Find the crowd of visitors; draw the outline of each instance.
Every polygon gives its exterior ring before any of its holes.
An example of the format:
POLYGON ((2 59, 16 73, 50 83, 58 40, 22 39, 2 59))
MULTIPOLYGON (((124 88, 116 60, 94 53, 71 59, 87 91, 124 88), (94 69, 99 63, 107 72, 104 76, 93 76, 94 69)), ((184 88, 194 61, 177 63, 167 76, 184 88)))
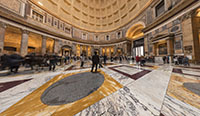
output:
MULTIPOLYGON (((92 73, 95 67, 95 72, 96 72, 98 67, 103 69, 103 65, 106 65, 108 60, 110 59, 110 62, 116 62, 120 63, 132 61, 133 62, 135 61, 138 66, 145 66, 145 63, 148 62, 154 63, 156 61, 155 60, 154 56, 143 56, 129 57, 126 55, 112 55, 109 57, 105 54, 100 56, 96 53, 98 52, 94 52, 94 55, 91 57, 86 56, 85 54, 81 54, 80 56, 72 55, 67 55, 59 56, 55 54, 52 54, 38 55, 34 53, 29 54, 24 57, 19 56, 21 55, 15 54, 10 55, 4 54, 2 54, 1 50, 0 53, 0 70, 5 70, 3 69, 9 68, 11 72, 18 72, 20 65, 27 67, 27 65, 33 69, 33 66, 37 65, 40 67, 49 67, 49 71, 55 71, 56 65, 67 65, 73 62, 74 61, 79 61, 80 59, 80 67, 83 68, 86 61, 91 61, 92 63, 92 67, 91 71, 92 73)), ((175 65, 179 65, 190 66, 189 59, 187 56, 174 56, 172 61, 170 58, 170 56, 163 56, 162 59, 164 64, 168 64, 173 61, 175 65)))
POLYGON ((187 56, 174 56, 174 63, 175 65, 179 65, 190 66, 189 59, 187 56))
POLYGON ((1 54, 0 59, 0 70, 2 70, 9 69, 11 73, 12 72, 17 73, 20 66, 29 67, 33 70, 35 68, 33 68, 34 66, 41 67, 43 69, 45 67, 49 67, 50 72, 51 70, 55 71, 56 65, 61 64, 61 57, 55 54, 49 54, 41 55, 33 53, 29 54, 24 57, 23 57, 16 53, 10 55, 6 54, 1 54))
MULTIPOLYGON (((173 61, 175 65, 179 65, 190 66, 189 59, 187 56, 173 56, 173 61)), ((163 63, 166 64, 166 63, 169 64, 170 63, 169 59, 170 61, 170 56, 163 56, 162 59, 163 59, 163 63)), ((172 62, 172 61, 171 60, 171 62, 172 62)))

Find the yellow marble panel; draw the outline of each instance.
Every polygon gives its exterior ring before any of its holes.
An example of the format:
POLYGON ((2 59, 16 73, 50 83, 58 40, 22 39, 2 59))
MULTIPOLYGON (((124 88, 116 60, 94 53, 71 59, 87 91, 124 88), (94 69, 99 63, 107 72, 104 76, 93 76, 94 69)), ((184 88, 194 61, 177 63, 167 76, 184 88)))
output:
POLYGON ((104 75, 105 79, 104 83, 103 84, 99 89, 88 96, 84 98, 79 100, 72 103, 62 105, 54 106, 50 106, 46 105, 41 102, 40 98, 43 92, 50 86, 56 82, 64 78, 66 78, 72 75, 77 74, 82 72, 80 72, 72 73, 64 75, 59 75, 55 77, 51 80, 33 92, 15 104, 9 108, 5 111, 0 114, 0 116, 37 116, 64 116, 72 116, 83 110, 93 104, 123 87, 121 84, 120 84, 115 80, 106 74, 102 71, 99 72, 104 75))
POLYGON ((174 74, 172 74, 170 82, 168 88, 167 93, 168 95, 173 97, 179 100, 196 107, 196 108, 200 109, 200 96, 192 92, 183 86, 183 84, 187 82, 188 83, 200 83, 200 80, 199 80, 192 78, 186 78, 186 77, 174 74))

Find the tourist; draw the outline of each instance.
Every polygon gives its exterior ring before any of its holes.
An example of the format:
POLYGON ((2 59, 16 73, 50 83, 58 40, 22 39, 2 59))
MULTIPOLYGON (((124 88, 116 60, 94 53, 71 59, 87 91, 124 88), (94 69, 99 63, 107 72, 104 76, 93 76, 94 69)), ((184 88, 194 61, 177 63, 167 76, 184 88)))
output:
POLYGON ((166 57, 167 64, 169 64, 169 56, 166 57))
POLYGON ((133 56, 131 56, 132 63, 133 61, 134 63, 134 59, 135 60, 133 56))
MULTIPOLYGON (((97 52, 94 52, 94 55, 92 57, 92 67, 91 71, 92 73, 95 66, 95 72, 97 72, 98 65, 99 63, 99 55, 98 57, 97 52)), ((104 56, 105 56, 105 55, 104 54, 104 56)))
POLYGON ((183 64, 183 60, 184 56, 179 56, 178 59, 178 64, 182 64, 181 65, 183 64))
POLYGON ((103 68, 102 61, 103 63, 103 56, 100 56, 99 67, 99 68, 103 68))
POLYGON ((111 62, 113 62, 113 55, 111 55, 111 62))
POLYGON ((136 56, 136 63, 139 67, 140 60, 140 57, 138 56, 136 56))
POLYGON ((50 59, 49 70, 50 71, 52 70, 55 71, 56 65, 57 64, 57 60, 56 55, 51 55, 49 61, 50 59))
POLYGON ((82 53, 80 57, 81 62, 81 66, 79 67, 83 67, 85 59, 85 57, 82 53))
POLYGON ((144 56, 141 56, 140 61, 140 65, 143 66, 144 66, 146 61, 145 60, 144 56))
POLYGON ((174 56, 174 61, 175 65, 178 65, 178 57, 176 56, 174 56))
POLYGON ((106 65, 107 57, 105 53, 103 58, 104 60, 104 65, 106 65))
POLYGON ((164 65, 166 62, 166 56, 163 56, 162 58, 163 60, 164 65))
POLYGON ((183 61, 182 61, 185 67, 186 66, 190 66, 189 62, 189 58, 186 56, 184 56, 183 61))

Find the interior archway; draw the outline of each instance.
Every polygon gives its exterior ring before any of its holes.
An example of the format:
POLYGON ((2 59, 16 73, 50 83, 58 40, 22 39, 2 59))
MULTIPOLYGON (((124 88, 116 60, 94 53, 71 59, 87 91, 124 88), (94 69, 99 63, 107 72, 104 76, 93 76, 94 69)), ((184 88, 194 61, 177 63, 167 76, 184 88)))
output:
POLYGON ((142 56, 146 55, 144 53, 144 37, 143 39, 144 33, 141 31, 145 28, 144 24, 139 22, 140 23, 138 23, 134 25, 130 28, 128 30, 126 34, 126 38, 127 38, 132 41, 132 46, 133 44, 132 49, 132 54, 134 57, 138 56, 142 56))
POLYGON ((126 38, 133 40, 143 36, 145 34, 142 32, 142 28, 143 29, 146 27, 142 24, 136 24, 134 25, 130 28, 128 30, 126 34, 126 38))

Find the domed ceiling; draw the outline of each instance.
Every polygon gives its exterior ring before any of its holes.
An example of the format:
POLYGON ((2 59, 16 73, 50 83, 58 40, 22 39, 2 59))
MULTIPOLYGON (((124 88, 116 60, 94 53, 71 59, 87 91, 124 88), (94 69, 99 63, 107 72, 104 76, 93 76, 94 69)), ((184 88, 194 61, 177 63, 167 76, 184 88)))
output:
POLYGON ((43 8, 70 24, 81 29, 93 32, 106 32, 114 30, 123 26, 136 17, 154 0, 30 0, 33 2, 43 8))

